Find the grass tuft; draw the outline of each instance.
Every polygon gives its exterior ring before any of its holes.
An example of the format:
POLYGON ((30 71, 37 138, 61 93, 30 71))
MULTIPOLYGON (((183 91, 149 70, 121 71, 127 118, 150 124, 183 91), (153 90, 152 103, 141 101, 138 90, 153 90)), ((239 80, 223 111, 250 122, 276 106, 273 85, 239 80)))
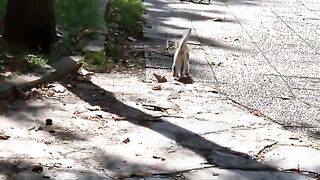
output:
POLYGON ((141 25, 142 18, 141 13, 142 15, 143 8, 141 0, 111 0, 111 11, 106 18, 107 22, 112 26, 115 25, 119 28, 127 32, 132 32, 130 33, 136 34, 140 33, 142 30, 142 23, 141 25))

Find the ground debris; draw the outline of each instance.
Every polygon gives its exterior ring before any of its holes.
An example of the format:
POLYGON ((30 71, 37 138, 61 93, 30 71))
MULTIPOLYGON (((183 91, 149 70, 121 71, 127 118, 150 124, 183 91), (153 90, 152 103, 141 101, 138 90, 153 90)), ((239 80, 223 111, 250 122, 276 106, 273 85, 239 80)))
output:
POLYGON ((162 107, 157 105, 151 104, 142 104, 142 106, 146 109, 154 111, 159 111, 164 112, 169 108, 162 107))
POLYGON ((43 171, 43 167, 40 165, 36 165, 32 167, 32 171, 38 173, 42 173, 43 171))
POLYGON ((165 76, 156 74, 157 73, 153 73, 153 75, 156 79, 158 83, 162 83, 167 82, 167 80, 165 76))
POLYGON ((131 41, 136 42, 138 40, 132 37, 128 37, 127 39, 131 41))
POLYGON ((48 87, 50 88, 56 93, 64 93, 66 90, 67 89, 63 86, 59 84, 52 84, 48 87))
POLYGON ((151 156, 155 159, 160 159, 161 161, 165 161, 167 159, 157 156, 151 156))
POLYGON ((120 121, 127 120, 127 118, 122 116, 116 116, 118 115, 112 117, 112 119, 116 121, 120 121))
POLYGON ((161 85, 154 85, 152 88, 152 90, 162 90, 162 89, 161 85))
POLYGON ((127 138, 121 142, 125 143, 123 144, 127 144, 131 141, 129 140, 131 139, 127 138))
POLYGON ((53 123, 52 119, 46 119, 45 121, 47 126, 49 126, 53 125, 53 123))
POLYGON ((0 140, 7 140, 11 137, 10 136, 2 134, 0 134, 0 140))
POLYGON ((99 106, 92 106, 85 108, 90 111, 100 111, 101 109, 101 107, 99 106))
POLYGON ((254 115, 260 117, 264 116, 263 115, 259 110, 255 109, 251 109, 249 112, 254 115))

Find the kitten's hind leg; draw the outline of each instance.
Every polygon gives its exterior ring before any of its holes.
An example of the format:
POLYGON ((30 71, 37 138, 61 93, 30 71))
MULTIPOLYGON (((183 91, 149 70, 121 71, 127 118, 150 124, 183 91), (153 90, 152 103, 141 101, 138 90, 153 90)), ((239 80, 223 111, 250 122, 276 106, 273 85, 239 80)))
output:
POLYGON ((190 65, 189 66, 190 63, 189 54, 187 51, 186 56, 186 62, 187 60, 186 65, 186 69, 185 73, 187 77, 190 77, 189 73, 189 69, 190 65))
POLYGON ((174 64, 172 67, 172 71, 173 77, 177 77, 177 75, 176 66, 174 64))

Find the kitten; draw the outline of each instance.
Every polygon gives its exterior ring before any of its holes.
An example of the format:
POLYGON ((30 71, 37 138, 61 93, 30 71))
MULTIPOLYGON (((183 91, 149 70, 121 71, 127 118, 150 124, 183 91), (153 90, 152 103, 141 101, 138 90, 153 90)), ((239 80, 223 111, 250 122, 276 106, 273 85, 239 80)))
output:
POLYGON ((187 39, 190 34, 192 29, 189 29, 186 34, 182 37, 178 44, 176 51, 175 51, 173 63, 172 67, 173 77, 181 79, 181 78, 185 78, 189 76, 189 51, 187 45, 186 46, 187 39))

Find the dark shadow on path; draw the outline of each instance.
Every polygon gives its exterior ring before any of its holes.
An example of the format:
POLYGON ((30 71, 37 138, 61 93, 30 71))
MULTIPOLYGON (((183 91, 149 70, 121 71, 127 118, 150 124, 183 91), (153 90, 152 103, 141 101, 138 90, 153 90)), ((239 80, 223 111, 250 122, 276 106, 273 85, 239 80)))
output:
POLYGON ((131 162, 124 158, 113 154, 107 154, 101 150, 97 150, 97 156, 87 157, 89 159, 94 161, 90 162, 93 164, 100 164, 94 168, 81 169, 70 167, 64 167, 62 162, 61 167, 57 166, 56 168, 53 164, 46 164, 42 162, 35 160, 22 159, 13 157, 9 160, 0 160, 0 177, 3 176, 9 179, 38 180, 53 178, 49 175, 55 174, 56 177, 60 177, 66 174, 71 174, 76 177, 85 180, 90 179, 99 180, 112 179, 135 178, 146 178, 146 176, 150 178, 165 177, 167 178, 174 177, 176 173, 174 170, 170 170, 166 168, 147 164, 131 162), (35 165, 39 165, 43 168, 43 172, 39 173, 31 171, 35 165), (151 174, 155 170, 166 173, 160 176, 156 174, 151 174), (145 174, 149 171, 148 175, 145 174), (96 172, 98 168, 99 172, 96 172))
MULTIPOLYGON (((103 111, 111 113, 125 118, 127 121, 137 125, 145 127, 157 132, 170 139, 175 141, 179 145, 185 147, 205 158, 208 164, 214 165, 220 168, 228 169, 243 170, 268 171, 277 171, 277 169, 268 165, 258 162, 246 154, 231 150, 231 149, 221 146, 206 139, 197 134, 169 122, 164 119, 160 119, 156 122, 149 120, 155 118, 139 110, 123 103, 116 98, 114 94, 90 82, 83 84, 77 83, 75 87, 69 89, 70 91, 83 100, 93 106, 100 106, 103 111)), ((65 87, 68 87, 68 84, 64 84, 65 87)))
MULTIPOLYGON (((54 123, 55 124, 51 127, 46 126, 45 119, 40 119, 35 115, 49 110, 55 109, 57 107, 44 104, 37 104, 37 105, 30 103, 35 99, 24 101, 26 100, 14 99, 0 101, 0 115, 4 115, 8 120, 19 124, 20 128, 24 128, 28 131, 40 131, 45 132, 49 134, 59 140, 64 141, 85 141, 87 140, 86 136, 75 132, 68 131, 69 127, 60 126, 54 123)), ((55 119, 52 120, 55 121, 55 119)), ((47 117, 50 118, 52 117, 47 117)))

